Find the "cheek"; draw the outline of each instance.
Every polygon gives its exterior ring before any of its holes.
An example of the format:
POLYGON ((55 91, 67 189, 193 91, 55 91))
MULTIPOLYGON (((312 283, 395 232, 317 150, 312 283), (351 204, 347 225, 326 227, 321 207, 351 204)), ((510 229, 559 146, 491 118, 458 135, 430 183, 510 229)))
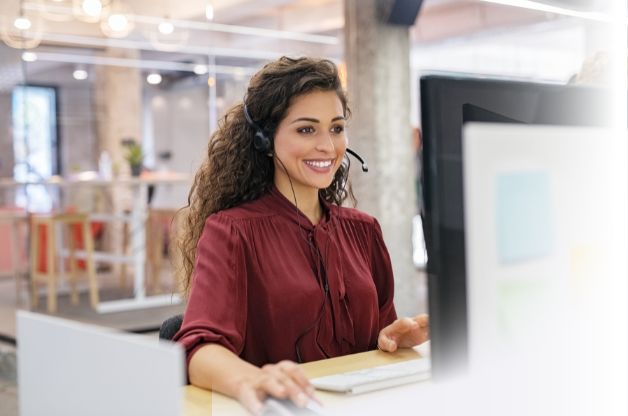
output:
POLYGON ((348 146, 348 138, 345 136, 338 138, 337 142, 335 146, 338 153, 344 153, 346 149, 348 146))
POLYGON ((286 157, 284 158, 294 157, 298 156, 298 146, 295 145, 295 141, 290 139, 286 137, 277 137, 274 142, 274 150, 276 154, 280 157, 286 157))

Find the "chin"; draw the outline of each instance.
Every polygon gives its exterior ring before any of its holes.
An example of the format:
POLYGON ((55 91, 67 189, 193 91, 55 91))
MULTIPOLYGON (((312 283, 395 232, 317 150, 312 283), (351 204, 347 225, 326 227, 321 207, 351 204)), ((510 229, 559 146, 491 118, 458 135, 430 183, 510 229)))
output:
POLYGON ((333 178, 328 181, 320 181, 312 182, 312 185, 319 190, 328 188, 333 182, 333 178))
POLYGON ((331 184, 331 181, 330 183, 312 182, 308 182, 307 185, 309 187, 317 190, 318 191, 328 188, 331 184))

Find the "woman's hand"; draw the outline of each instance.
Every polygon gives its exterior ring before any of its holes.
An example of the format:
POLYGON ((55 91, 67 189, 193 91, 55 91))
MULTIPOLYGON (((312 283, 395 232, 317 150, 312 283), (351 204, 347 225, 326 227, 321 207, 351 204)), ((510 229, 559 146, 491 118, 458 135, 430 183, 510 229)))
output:
POLYGON ((239 385, 237 397, 244 407, 253 414, 259 414, 263 405, 263 401, 267 396, 271 396, 281 399, 290 399, 299 407, 305 406, 310 399, 314 397, 314 389, 300 367, 295 362, 285 360, 275 364, 268 364, 262 367, 257 375, 248 378, 242 381, 239 385))
POLYGON ((378 339, 378 348, 383 351, 393 352, 400 348, 410 348, 429 340, 429 319, 427 314, 421 314, 411 318, 404 318, 398 319, 380 331, 378 339))

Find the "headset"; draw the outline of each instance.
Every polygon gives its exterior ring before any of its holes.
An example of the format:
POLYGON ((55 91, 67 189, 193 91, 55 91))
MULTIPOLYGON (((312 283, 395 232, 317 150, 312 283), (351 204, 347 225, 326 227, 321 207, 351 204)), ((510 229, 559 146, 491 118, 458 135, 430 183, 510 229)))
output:
MULTIPOLYGON (((248 111, 245 98, 243 101, 243 110, 246 121, 250 126, 256 130, 253 140, 253 146, 258 151, 271 157, 273 153, 273 144, 272 137, 256 123, 253 120, 248 111)), ((368 166, 364 158, 348 147, 345 151, 358 160, 361 164, 361 168, 363 172, 368 172, 368 166)))
POLYGON ((368 172, 368 166, 365 160, 357 153, 351 149, 350 148, 346 148, 346 152, 348 153, 358 160, 361 164, 361 168, 363 172, 368 172))
POLYGON ((272 140, 269 134, 268 134, 260 127, 253 121, 248 111, 245 98, 243 101, 243 110, 247 123, 256 130, 253 140, 253 144, 255 149, 260 152, 267 155, 272 156, 272 140))

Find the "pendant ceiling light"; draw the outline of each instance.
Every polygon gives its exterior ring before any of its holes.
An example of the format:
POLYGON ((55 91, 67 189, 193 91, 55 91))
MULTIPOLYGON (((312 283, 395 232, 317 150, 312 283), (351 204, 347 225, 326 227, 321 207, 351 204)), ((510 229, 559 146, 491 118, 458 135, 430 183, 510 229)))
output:
POLYGON ((176 22, 166 16, 163 20, 158 23, 156 27, 152 25, 147 26, 144 34, 154 48, 161 51, 173 52, 177 50, 186 43, 189 37, 189 30, 176 25, 176 22))
POLYGON ((128 36, 134 28, 135 24, 132 12, 129 6, 118 0, 113 0, 106 14, 102 15, 100 24, 102 32, 108 37, 117 38, 122 38, 128 36))
POLYGON ((112 0, 73 0, 73 15, 78 19, 86 22, 95 23, 100 22, 103 16, 107 14, 112 0))
POLYGON ((20 49, 31 49, 40 45, 43 34, 43 20, 40 13, 33 11, 24 9, 23 0, 20 0, 18 8, 12 12, 7 12, 0 15, 0 37, 4 43, 13 48, 20 49))

